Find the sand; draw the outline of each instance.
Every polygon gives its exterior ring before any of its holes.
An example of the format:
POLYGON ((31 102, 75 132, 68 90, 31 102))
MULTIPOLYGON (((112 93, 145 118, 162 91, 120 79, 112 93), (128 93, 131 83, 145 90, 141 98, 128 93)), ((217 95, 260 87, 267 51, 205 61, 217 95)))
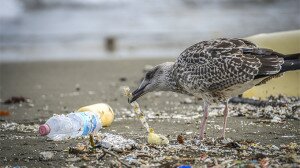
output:
MULTIPOLYGON (((81 61, 9 63, 4 63, 0 64, 0 97, 2 102, 12 96, 23 96, 30 99, 29 103, 14 104, 6 105, 2 103, 0 107, 1 111, 8 111, 11 116, 4 116, 0 117, 0 124, 5 124, 14 122, 19 125, 23 123, 25 127, 33 127, 24 131, 22 128, 2 129, 0 136, 0 166, 14 166, 43 167, 47 166, 56 167, 75 165, 86 166, 90 162, 83 162, 77 163, 66 160, 69 154, 65 151, 69 146, 74 145, 83 140, 73 140, 58 142, 49 141, 46 137, 40 137, 36 131, 38 125, 43 123, 54 114, 66 114, 75 110, 83 106, 101 102, 108 103, 114 110, 116 115, 116 119, 111 126, 102 130, 104 132, 119 134, 135 139, 139 138, 142 142, 146 142, 146 139, 141 137, 146 136, 145 131, 139 121, 130 115, 131 106, 127 103, 127 99, 122 94, 121 86, 128 86, 132 89, 137 87, 143 74, 143 69, 145 65, 154 65, 158 63, 166 61, 168 59, 157 59, 127 60, 81 61), (43 161, 40 157, 40 153, 45 151, 51 151, 56 154, 50 161, 43 161)), ((282 124, 274 123, 262 123, 250 124, 257 120, 244 117, 229 117, 227 137, 235 140, 244 139, 248 139, 253 140, 262 144, 273 144, 278 145, 283 143, 300 142, 300 121, 288 119, 282 124), (286 135, 291 137, 282 137, 286 135)), ((197 108, 201 105, 192 99, 192 103, 182 103, 188 96, 171 93, 150 93, 138 101, 145 113, 151 113, 156 115, 169 114, 176 114, 185 116, 186 113, 197 112, 197 108)), ((159 119, 155 118, 149 120, 149 124, 158 132, 167 135, 171 139, 175 139, 179 134, 189 132, 193 135, 197 136, 200 118, 188 120, 172 118, 164 119, 159 119)), ((223 117, 215 116, 209 119, 207 134, 208 137, 220 137, 221 131, 215 125, 222 126, 223 117)), ((103 162, 105 163, 111 159, 108 155, 103 162)), ((200 115, 201 110, 198 110, 200 115)))

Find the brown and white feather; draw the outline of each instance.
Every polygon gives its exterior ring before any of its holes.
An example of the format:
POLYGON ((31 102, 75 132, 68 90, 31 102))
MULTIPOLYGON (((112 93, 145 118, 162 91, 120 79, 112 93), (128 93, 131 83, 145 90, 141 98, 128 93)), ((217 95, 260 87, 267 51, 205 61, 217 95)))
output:
POLYGON ((180 54, 173 66, 173 76, 179 86, 189 93, 198 97, 202 97, 210 102, 222 101, 226 101, 229 97, 236 96, 235 94, 240 94, 264 80, 270 76, 279 72, 283 63, 283 58, 279 57, 279 54, 271 50, 259 48, 254 44, 244 39, 233 39, 221 38, 214 40, 200 42, 188 48, 180 54))

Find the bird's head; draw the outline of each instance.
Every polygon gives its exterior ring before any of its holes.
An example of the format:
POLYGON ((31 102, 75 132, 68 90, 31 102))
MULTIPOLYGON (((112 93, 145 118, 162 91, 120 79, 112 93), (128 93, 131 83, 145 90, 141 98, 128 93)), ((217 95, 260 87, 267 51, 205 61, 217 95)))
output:
POLYGON ((158 91, 168 91, 169 89, 169 82, 170 72, 172 68, 173 62, 166 62, 156 66, 146 73, 144 78, 139 87, 133 92, 132 93, 132 99, 128 101, 130 102, 130 103, 134 101, 145 94, 149 92, 158 91))

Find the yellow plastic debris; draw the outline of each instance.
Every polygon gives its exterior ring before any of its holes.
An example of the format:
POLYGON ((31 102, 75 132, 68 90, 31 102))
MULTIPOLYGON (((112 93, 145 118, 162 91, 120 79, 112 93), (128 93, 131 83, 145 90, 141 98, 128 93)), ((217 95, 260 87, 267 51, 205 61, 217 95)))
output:
MULTIPOLYGON (((298 71, 293 71, 287 72, 281 77, 273 79, 269 81, 263 85, 257 86, 243 93, 243 97, 252 98, 254 97, 257 98, 265 99, 272 95, 274 96, 281 95, 289 96, 293 96, 300 97, 300 70, 296 70, 298 71)), ((300 30, 295 30, 293 31, 289 31, 273 33, 265 34, 260 34, 245 38, 246 39, 254 43, 260 47, 267 48, 274 50, 283 54, 289 54, 300 53, 300 30)))
MULTIPOLYGON (((155 133, 153 128, 149 128, 149 126, 147 122, 144 114, 141 110, 138 103, 135 101, 134 100, 131 104, 132 108, 133 106, 133 110, 137 115, 137 116, 140 120, 143 125, 147 130, 148 134, 148 143, 151 144, 160 145, 164 145, 169 144, 169 142, 168 138, 163 135, 155 133)), ((130 88, 128 87, 123 87, 124 95, 128 97, 128 98, 132 98, 132 93, 131 95, 130 88)))
POLYGON ((99 104, 95 104, 87 106, 82 107, 76 111, 80 112, 84 112, 88 111, 97 112, 100 114, 101 118, 102 126, 107 127, 105 126, 110 126, 114 119, 114 113, 112 109, 108 104, 104 103, 97 103, 99 104))
POLYGON ((155 133, 153 128, 150 128, 149 130, 148 139, 148 143, 150 144, 161 145, 165 145, 169 144, 169 142, 168 138, 163 135, 159 134, 157 134, 155 133))

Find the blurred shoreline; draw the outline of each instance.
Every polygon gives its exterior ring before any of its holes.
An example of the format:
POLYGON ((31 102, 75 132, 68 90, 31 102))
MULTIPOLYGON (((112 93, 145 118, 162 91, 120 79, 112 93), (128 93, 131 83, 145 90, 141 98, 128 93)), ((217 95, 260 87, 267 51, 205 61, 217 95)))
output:
POLYGON ((97 0, 82 1, 76 0, 67 1, 51 0, 27 0, 21 1, 13 0, 8 4, 4 4, 1 8, 9 9, 10 14, 0 14, 1 25, 0 30, 0 62, 6 62, 64 60, 95 60, 129 58, 154 58, 166 57, 175 58, 186 48, 199 41, 220 37, 245 37, 256 34, 299 29, 300 25, 300 1, 296 0, 245 0, 239 1, 235 0, 211 1, 204 0, 198 1, 194 0, 154 1, 137 1, 115 0, 111 1, 97 0))

